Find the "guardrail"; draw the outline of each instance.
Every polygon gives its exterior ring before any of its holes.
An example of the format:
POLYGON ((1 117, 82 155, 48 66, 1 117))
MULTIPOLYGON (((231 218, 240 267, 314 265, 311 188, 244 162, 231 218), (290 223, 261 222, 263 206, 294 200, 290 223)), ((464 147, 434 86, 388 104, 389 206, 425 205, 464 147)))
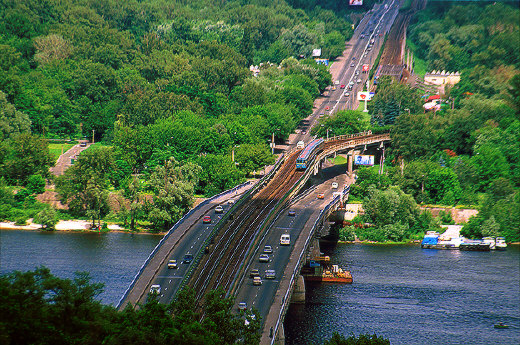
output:
MULTIPOLYGON (((254 194, 268 182, 275 174, 281 165, 289 155, 287 153, 279 157, 279 158, 268 174, 263 177, 248 191, 234 204, 231 208, 219 221, 214 227, 211 233, 206 240, 202 248, 208 247, 214 239, 216 235, 231 216, 238 208, 242 207, 245 202, 250 200, 254 194)), ((197 267, 204 253, 204 249, 197 254, 189 268, 180 285, 178 291, 181 291, 186 285, 193 272, 197 267)))
POLYGON ((282 306, 275 325, 273 332, 273 336, 271 341, 271 345, 273 345, 276 340, 276 335, 281 322, 283 319, 286 312, 290 303, 290 299, 289 298, 292 293, 293 288, 295 280, 299 273, 303 264, 303 257, 306 252, 313 234, 318 226, 318 224, 322 221, 324 217, 333 206, 340 201, 345 194, 349 193, 350 187, 348 186, 344 188, 341 196, 336 196, 320 213, 318 217, 314 223, 311 229, 311 233, 307 237, 304 245, 297 262, 295 268, 292 273, 288 288, 282 300, 282 306))
POLYGON ((205 200, 189 211, 180 219, 176 222, 168 232, 159 242, 155 247, 143 264, 130 285, 125 292, 119 301, 117 307, 118 309, 126 298, 129 292, 131 291, 139 277, 142 273, 144 269, 155 255, 163 244, 183 222, 188 218, 195 212, 204 206, 216 199, 227 194, 233 193, 239 189, 251 183, 253 183, 250 180, 233 188, 220 193, 210 198, 205 200))

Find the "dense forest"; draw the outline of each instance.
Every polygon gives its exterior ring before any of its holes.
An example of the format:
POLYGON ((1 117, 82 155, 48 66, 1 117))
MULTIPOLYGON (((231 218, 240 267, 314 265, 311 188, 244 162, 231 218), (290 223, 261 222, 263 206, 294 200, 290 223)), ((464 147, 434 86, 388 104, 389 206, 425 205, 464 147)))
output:
POLYGON ((57 212, 34 201, 37 194, 41 192, 56 157, 47 153, 49 140, 88 138, 99 143, 89 148, 63 176, 53 181, 63 203, 69 204, 70 212, 59 217, 85 217, 98 220, 106 216, 129 223, 132 229, 141 222, 155 230, 166 230, 192 205, 194 195, 211 195, 234 186, 275 160, 267 147, 272 135, 278 143, 285 140, 300 120, 311 112, 313 100, 332 82, 327 68, 310 59, 313 48, 321 48, 322 57, 333 59, 341 54, 352 30, 346 11, 338 15, 333 10, 345 1, 329 1, 327 7, 311 6, 297 7, 283 1, 159 1, 105 1, 75 0, 67 1, 13 0, 0 2, 0 193, 3 197, 0 207, 0 218, 14 220, 21 224, 33 217, 51 227, 57 212), (117 213, 110 212, 109 197, 119 202, 117 213), (259 67, 260 73, 255 78, 249 68, 252 64, 259 67), (169 179, 156 178, 165 173, 172 174, 169 179))
POLYGON ((511 5, 498 2, 490 5, 486 2, 466 4, 442 2, 431 2, 425 10, 415 15, 414 22, 408 30, 415 57, 424 60, 430 71, 436 70, 457 71, 461 72, 461 82, 444 91, 441 110, 426 112, 422 108, 424 92, 406 85, 393 83, 388 79, 379 80, 377 93, 369 106, 372 124, 377 128, 390 129, 392 137, 392 147, 388 153, 386 173, 382 176, 377 173, 378 168, 360 169, 358 183, 352 186, 352 196, 363 202, 367 214, 356 220, 376 225, 367 229, 345 228, 342 236, 350 239, 354 232, 362 239, 399 241, 409 238, 421 238, 424 230, 437 227, 440 221, 446 223, 452 221, 448 213, 435 220, 427 212, 419 213, 416 203, 475 208, 479 209, 479 215, 471 219, 463 229, 463 234, 471 239, 486 236, 505 236, 508 241, 520 241, 520 11, 516 2, 511 5))

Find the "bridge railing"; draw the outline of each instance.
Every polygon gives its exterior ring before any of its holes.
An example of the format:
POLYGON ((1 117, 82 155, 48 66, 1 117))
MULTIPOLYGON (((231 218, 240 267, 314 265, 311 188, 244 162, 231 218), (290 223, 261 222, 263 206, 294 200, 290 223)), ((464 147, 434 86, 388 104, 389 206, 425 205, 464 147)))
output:
MULTIPOLYGON (((307 237, 304 245, 294 269, 292 273, 288 288, 282 300, 282 306, 279 313, 273 332, 274 335, 276 335, 282 321, 283 320, 290 303, 290 297, 292 293, 296 277, 300 274, 301 268, 304 263, 304 256, 309 246, 310 241, 319 225, 323 220, 328 213, 330 209, 336 205, 344 196, 344 195, 349 193, 350 187, 346 186, 342 192, 342 195, 338 195, 335 197, 333 199, 320 213, 313 225, 310 233, 307 237)), ((271 341, 271 345, 275 343, 277 337, 273 336, 271 341)))
MULTIPOLYGON (((208 248, 216 235, 236 210, 244 205, 248 201, 264 186, 269 182, 292 151, 279 157, 277 161, 269 173, 262 177, 250 190, 245 193, 219 221, 213 228, 211 233, 206 240, 202 248, 208 248)), ((201 250, 195 257, 183 279, 178 290, 181 291, 187 284, 193 272, 204 255, 204 250, 201 250)))
POLYGON ((227 194, 233 193, 243 187, 251 183, 253 183, 250 180, 233 188, 220 193, 210 198, 205 200, 189 211, 180 219, 176 222, 168 232, 163 237, 155 247, 143 264, 134 278, 132 282, 125 292, 121 298, 118 303, 117 308, 119 308, 128 295, 143 272, 145 267, 146 267, 164 243, 184 221, 188 218, 195 212, 201 208, 214 200, 219 198, 227 194))

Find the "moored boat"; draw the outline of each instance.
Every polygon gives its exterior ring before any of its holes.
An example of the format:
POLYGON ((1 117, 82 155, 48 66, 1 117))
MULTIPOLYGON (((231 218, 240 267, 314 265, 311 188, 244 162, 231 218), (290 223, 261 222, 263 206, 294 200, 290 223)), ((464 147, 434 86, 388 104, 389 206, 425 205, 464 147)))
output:
POLYGON ((336 265, 332 265, 331 267, 318 267, 314 268, 313 272, 308 272, 303 274, 305 280, 312 282, 323 282, 336 283, 351 284, 353 281, 350 271, 340 268, 336 265))

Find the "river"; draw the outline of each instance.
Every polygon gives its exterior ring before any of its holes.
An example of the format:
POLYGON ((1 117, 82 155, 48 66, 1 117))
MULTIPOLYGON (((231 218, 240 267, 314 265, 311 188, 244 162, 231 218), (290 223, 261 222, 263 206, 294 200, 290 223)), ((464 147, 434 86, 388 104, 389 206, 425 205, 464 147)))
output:
MULTIPOLYGON (((416 245, 340 245, 322 249, 334 262, 351 270, 354 281, 352 285, 315 284, 307 286, 307 304, 291 306, 286 317, 285 332, 287 345, 306 344, 321 344, 336 331, 347 336, 351 334, 374 333, 389 339, 393 345, 402 344, 430 345, 437 344, 520 344, 520 246, 509 246, 506 252, 467 252, 435 250, 422 250, 416 245), (510 329, 494 329, 493 325, 500 321, 510 325, 510 329)), ((54 275, 65 278, 72 278, 75 271, 89 271, 93 282, 105 283, 105 291, 99 296, 103 303, 116 305, 138 271, 161 237, 156 235, 136 235, 121 233, 91 233, 57 232, 47 233, 32 231, 0 230, 0 273, 31 270, 41 265, 49 267, 54 275)))
POLYGON ((352 285, 317 284, 307 286, 306 305, 291 305, 285 320, 286 345, 307 344, 320 344, 335 331, 346 336, 366 333, 379 335, 390 340, 392 345, 401 344, 429 345, 434 344, 520 344, 520 246, 509 246, 506 252, 475 252, 440 250, 423 250, 417 245, 380 245, 340 244, 335 247, 322 250, 331 257, 333 262, 350 268, 354 281, 352 285), (494 329, 493 325, 501 321, 510 326, 510 329, 494 329))

